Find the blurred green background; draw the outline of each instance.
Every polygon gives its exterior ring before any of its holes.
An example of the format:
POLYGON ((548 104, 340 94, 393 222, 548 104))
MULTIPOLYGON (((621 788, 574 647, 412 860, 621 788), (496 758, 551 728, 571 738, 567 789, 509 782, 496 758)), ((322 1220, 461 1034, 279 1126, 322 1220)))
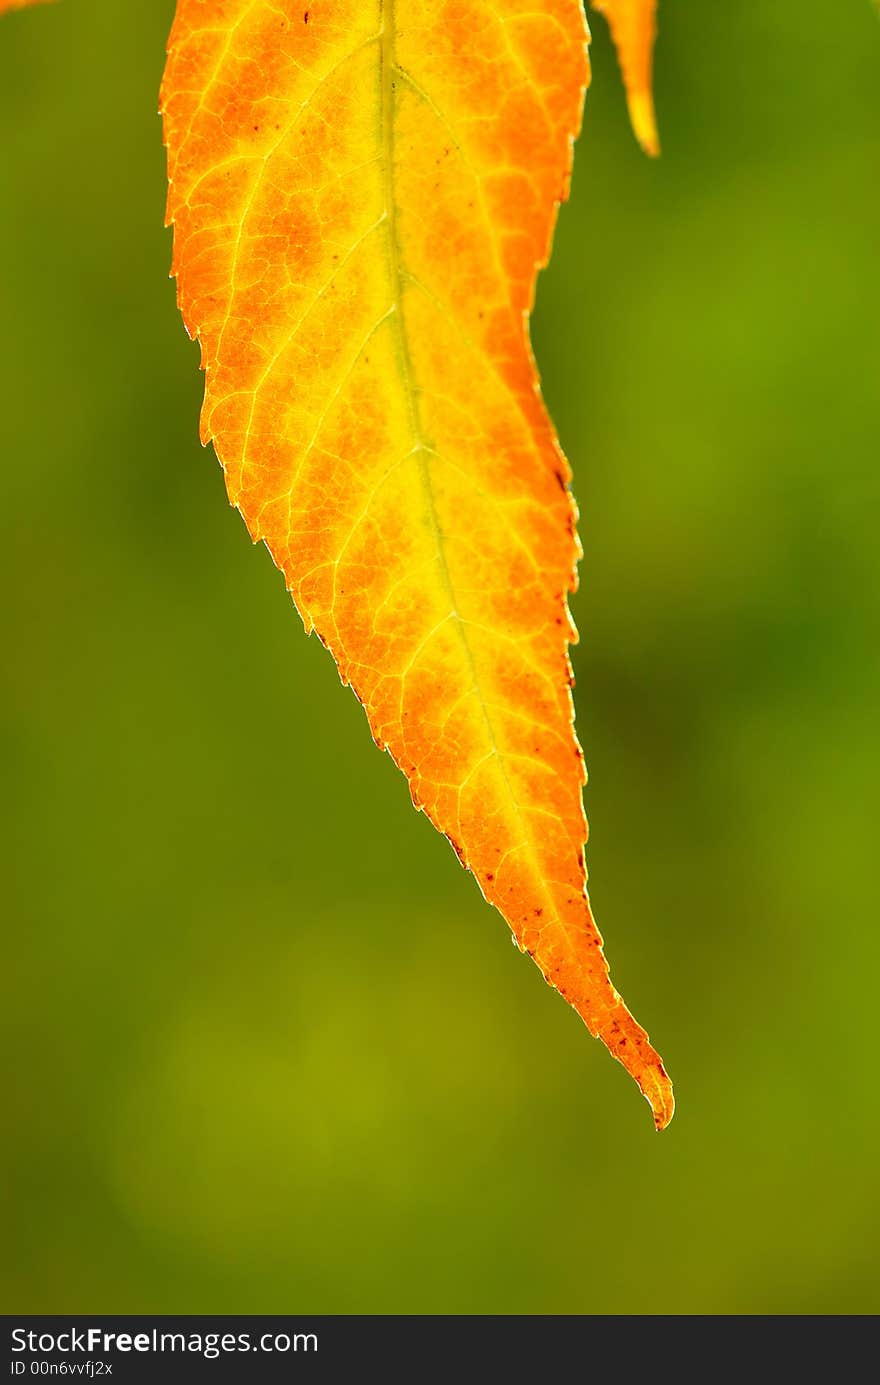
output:
POLYGON ((369 738, 362 712, 316 641, 306 640, 265 550, 252 548, 196 435, 201 382, 170 283, 157 94, 173 1, 67 0, 7 17, 0 27, 0 274, 4 592, 5 964, 3 969, 2 1306, 5 1311, 667 1314, 868 1313, 880 1311, 877 1070, 878 540, 880 25, 868 0, 735 0, 723 6, 664 0, 656 82, 665 156, 653 165, 634 146, 604 21, 592 16, 594 77, 569 205, 540 292, 534 334, 549 403, 575 470, 586 554, 576 601, 579 728, 590 768, 591 886, 617 982, 661 1049, 678 1086, 679 1113, 660 1139, 632 1083, 526 961, 369 738))

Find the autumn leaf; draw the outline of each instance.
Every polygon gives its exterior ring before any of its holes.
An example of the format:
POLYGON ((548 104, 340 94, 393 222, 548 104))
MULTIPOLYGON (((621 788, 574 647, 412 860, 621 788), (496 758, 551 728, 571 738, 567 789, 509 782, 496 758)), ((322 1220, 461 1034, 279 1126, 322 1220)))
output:
POLYGON ((568 469, 541 399, 527 332, 537 270, 548 258, 558 204, 565 198, 589 71, 581 0, 546 0, 541 7, 510 0, 223 0, 178 0, 162 94, 179 300, 189 332, 200 340, 206 385, 200 435, 216 445, 232 503, 281 569, 307 630, 317 632, 366 709, 373 735, 408 776, 413 801, 445 835, 539 968, 636 1079, 662 1128, 673 1115, 672 1089, 660 1059, 612 985, 586 891, 583 758, 574 735, 568 643, 575 638, 566 603, 579 553, 568 469))
POLYGON ((0 15, 12 10, 20 9, 36 3, 48 3, 50 0, 0 0, 0 15))
POLYGON ((655 156, 660 152, 653 98, 653 50, 656 37, 657 0, 591 0, 592 7, 606 16, 617 51, 623 76, 631 122, 638 141, 647 154, 655 156))

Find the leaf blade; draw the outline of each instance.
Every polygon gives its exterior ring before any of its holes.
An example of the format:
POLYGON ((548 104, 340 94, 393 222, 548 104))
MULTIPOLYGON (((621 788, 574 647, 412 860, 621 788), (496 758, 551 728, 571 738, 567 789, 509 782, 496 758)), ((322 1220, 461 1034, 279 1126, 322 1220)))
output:
POLYGON ((586 892, 583 758, 574 736, 567 643, 574 635, 566 605, 579 553, 568 469, 540 396, 527 331, 537 269, 548 257, 558 203, 565 197, 588 71, 585 26, 579 0, 551 0, 541 15, 479 0, 427 9, 413 0, 320 0, 307 9, 259 0, 179 0, 162 94, 170 182, 168 218, 175 226, 174 274, 188 331, 201 340, 206 387, 201 437, 214 442, 230 492, 254 539, 266 542, 308 629, 315 629, 366 708, 372 732, 407 775, 414 802, 444 834, 545 975, 635 1077, 663 1127, 672 1116, 672 1091, 661 1061, 611 984, 586 892))

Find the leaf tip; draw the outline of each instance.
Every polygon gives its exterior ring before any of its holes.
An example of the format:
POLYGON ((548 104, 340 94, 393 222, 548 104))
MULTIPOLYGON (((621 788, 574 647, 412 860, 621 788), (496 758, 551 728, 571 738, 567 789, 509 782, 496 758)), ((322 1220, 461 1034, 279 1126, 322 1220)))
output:
POLYGON ((634 134, 643 151, 651 157, 658 157, 661 152, 652 91, 648 88, 643 90, 629 90, 627 100, 630 119, 634 134))
POLYGON ((657 1131, 665 1129, 672 1120, 675 1108, 673 1086, 660 1055, 652 1045, 646 1032, 627 1009, 618 993, 611 986, 613 1005, 596 1027, 588 1025, 635 1081, 652 1110, 657 1131))
POLYGON ((656 1129, 658 1133, 667 1128, 671 1121, 675 1110, 674 1088, 663 1066, 660 1062, 657 1067, 646 1074, 642 1090, 652 1109, 656 1129))
POLYGON ((644 152, 653 158, 659 155, 660 148, 653 96, 653 54, 656 37, 656 18, 657 0, 592 0, 593 8, 604 14, 609 26, 623 76, 631 125, 637 140, 644 152))

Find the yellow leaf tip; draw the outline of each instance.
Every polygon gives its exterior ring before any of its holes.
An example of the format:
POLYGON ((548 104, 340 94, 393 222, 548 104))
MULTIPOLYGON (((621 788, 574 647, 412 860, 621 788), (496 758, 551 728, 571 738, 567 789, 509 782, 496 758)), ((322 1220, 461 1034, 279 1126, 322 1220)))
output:
POLYGON ((644 152, 652 158, 660 155, 660 145, 653 96, 650 89, 629 92, 627 97, 630 119, 635 136, 644 152))
POLYGON ((653 97, 653 53, 657 29, 656 20, 657 0, 592 0, 593 7, 605 15, 617 53, 625 87, 631 124, 640 146, 649 156, 656 157, 660 151, 653 97))

